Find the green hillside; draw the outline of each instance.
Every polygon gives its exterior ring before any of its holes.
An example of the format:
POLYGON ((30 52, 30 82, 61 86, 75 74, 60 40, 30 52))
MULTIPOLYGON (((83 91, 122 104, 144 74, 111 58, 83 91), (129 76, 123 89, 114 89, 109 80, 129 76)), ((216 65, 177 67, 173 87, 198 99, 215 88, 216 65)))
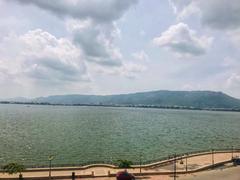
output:
POLYGON ((128 94, 110 95, 105 96, 87 95, 60 95, 56 96, 42 97, 34 99, 34 102, 42 102, 54 104, 63 104, 74 105, 78 104, 101 105, 134 105, 138 106, 142 105, 165 106, 179 106, 183 107, 206 108, 240 108, 240 100, 227 95, 221 92, 207 91, 152 91, 150 92, 144 92, 128 94))

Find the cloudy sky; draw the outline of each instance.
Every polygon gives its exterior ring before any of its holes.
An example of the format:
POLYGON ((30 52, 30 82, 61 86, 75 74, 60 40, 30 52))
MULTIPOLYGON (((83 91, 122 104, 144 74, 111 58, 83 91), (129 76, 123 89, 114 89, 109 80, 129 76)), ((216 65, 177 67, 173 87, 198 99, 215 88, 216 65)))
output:
POLYGON ((240 0, 234 0, 142 0, 4 0, 0 0, 0 98, 21 96, 30 97, 43 96, 57 94, 112 94, 164 89, 173 90, 209 90, 222 91, 240 99, 240 0))

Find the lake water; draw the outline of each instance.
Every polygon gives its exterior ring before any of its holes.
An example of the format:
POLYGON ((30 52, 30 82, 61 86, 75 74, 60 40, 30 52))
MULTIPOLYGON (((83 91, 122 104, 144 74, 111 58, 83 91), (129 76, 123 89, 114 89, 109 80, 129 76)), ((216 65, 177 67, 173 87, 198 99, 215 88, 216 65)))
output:
POLYGON ((39 106, 35 105, 31 106, 19 105, 0 105, 0 165, 9 162, 21 162, 28 165, 47 165, 47 157, 50 153, 55 155, 54 164, 79 164, 91 161, 114 161, 118 159, 127 159, 137 162, 141 152, 144 160, 149 160, 158 159, 174 153, 181 153, 206 149, 217 148, 228 148, 235 144, 236 148, 240 141, 240 113, 236 112, 221 112, 178 110, 131 108, 94 107, 54 106, 39 106))

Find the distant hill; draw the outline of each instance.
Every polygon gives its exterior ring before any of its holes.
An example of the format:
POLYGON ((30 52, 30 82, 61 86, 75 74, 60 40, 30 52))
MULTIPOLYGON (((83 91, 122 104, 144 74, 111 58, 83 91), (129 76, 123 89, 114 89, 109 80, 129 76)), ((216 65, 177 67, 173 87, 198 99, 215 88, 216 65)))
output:
POLYGON ((15 102, 31 102, 31 99, 23 97, 13 97, 15 98, 10 98, 0 99, 0 101, 4 101, 15 102))
POLYGON ((155 91, 126 94, 100 96, 94 95, 60 95, 44 97, 40 97, 32 100, 33 102, 42 103, 59 104, 72 105, 82 104, 89 105, 112 105, 135 106, 149 106, 172 107, 188 107, 205 109, 206 108, 222 108, 227 109, 236 108, 240 109, 240 100, 232 97, 228 95, 221 92, 207 91, 168 91, 163 90, 159 91, 155 91))

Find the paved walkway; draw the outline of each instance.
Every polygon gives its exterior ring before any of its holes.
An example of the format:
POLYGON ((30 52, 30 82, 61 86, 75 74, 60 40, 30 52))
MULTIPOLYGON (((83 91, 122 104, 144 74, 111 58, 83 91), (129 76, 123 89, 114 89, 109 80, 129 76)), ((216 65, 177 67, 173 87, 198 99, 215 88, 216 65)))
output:
MULTIPOLYGON (((183 175, 179 175, 177 176, 177 180, 240 180, 240 166, 236 167, 232 167, 232 166, 230 167, 218 168, 218 169, 201 172, 190 174, 183 175)), ((137 180, 173 180, 173 177, 168 175, 155 175, 153 176, 145 176, 137 177, 137 180)), ((97 178, 97 180, 116 180, 116 178, 109 178, 103 177, 105 178, 97 178)), ((84 179, 87 180, 94 180, 91 178, 89 179, 84 179)))
POLYGON ((180 176, 179 180, 240 180, 240 166, 236 166, 238 167, 231 167, 220 169, 209 171, 207 171, 196 173, 185 175, 180 176))
MULTIPOLYGON (((230 160, 232 159, 232 155, 231 151, 226 153, 217 153, 212 156, 212 154, 206 154, 197 156, 189 157, 187 159, 183 157, 182 160, 177 160, 176 165, 176 170, 179 172, 186 172, 186 161, 187 163, 187 171, 194 170, 207 166, 212 165, 213 161, 212 157, 213 159, 214 157, 214 163, 218 163, 230 160)), ((112 174, 119 172, 122 169, 117 169, 105 167, 94 167, 84 170, 74 170, 75 174, 78 175, 91 175, 93 171, 95 176, 107 176, 109 172, 112 174)), ((169 173, 173 172, 174 163, 172 162, 168 162, 166 163, 162 163, 149 167, 143 167, 142 169, 142 173, 156 173, 156 174, 160 172, 165 173, 169 173)), ((49 173, 47 169, 46 171, 34 172, 35 171, 29 172, 25 172, 23 173, 23 177, 49 177, 49 173)), ((71 176, 73 170, 64 170, 58 171, 52 170, 52 176, 71 176)), ((18 175, 11 175, 0 173, 0 179, 3 178, 11 178, 18 177, 18 175)), ((131 173, 138 173, 140 172, 140 168, 134 168, 132 169, 128 169, 127 171, 131 173)), ((163 180, 167 180, 169 179, 169 175, 163 175, 159 176, 155 176, 163 180)), ((111 178, 105 177, 103 178, 95 178, 93 179, 102 180, 111 180, 116 178, 111 178)), ((146 176, 148 175, 141 177, 141 179, 147 178, 150 179, 155 180, 154 176, 146 176)), ((240 156, 240 152, 236 153, 234 153, 234 156, 240 156)), ((86 180, 90 179, 86 178, 86 180)))

